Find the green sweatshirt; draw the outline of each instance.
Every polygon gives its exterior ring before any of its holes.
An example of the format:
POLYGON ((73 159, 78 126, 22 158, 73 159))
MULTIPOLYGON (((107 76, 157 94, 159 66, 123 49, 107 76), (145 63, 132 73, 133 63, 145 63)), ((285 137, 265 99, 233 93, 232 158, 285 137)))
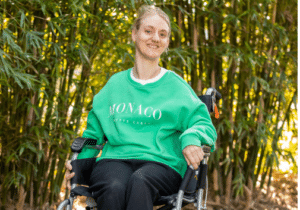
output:
MULTIPOLYGON (((201 144, 211 145, 214 151, 215 140, 217 136, 216 132, 205 104, 200 101, 192 89, 182 78, 172 71, 168 71, 157 81, 143 85, 133 80, 130 75, 131 69, 113 75, 102 90, 93 98, 93 109, 88 113, 87 127, 83 134, 83 138, 90 138, 97 139, 97 144, 104 144, 103 135, 107 137, 108 141, 104 147, 101 157, 97 158, 97 161, 101 159, 133 159, 155 161, 168 165, 175 170, 183 177, 187 167, 182 151, 186 146, 191 145, 201 146, 201 144)), ((100 152, 89 148, 84 148, 78 157, 80 159, 94 157, 100 152)))

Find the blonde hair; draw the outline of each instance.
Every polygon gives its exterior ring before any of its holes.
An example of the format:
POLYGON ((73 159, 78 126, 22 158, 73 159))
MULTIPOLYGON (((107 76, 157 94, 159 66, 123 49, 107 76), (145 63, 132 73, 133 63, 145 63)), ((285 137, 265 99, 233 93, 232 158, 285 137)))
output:
POLYGON ((140 7, 138 11, 137 18, 136 18, 132 27, 133 31, 134 29, 139 30, 141 23, 142 20, 147 17, 151 15, 158 15, 166 21, 169 27, 169 37, 171 34, 171 25, 170 20, 168 16, 163 10, 158 7, 156 7, 153 5, 144 5, 140 7))

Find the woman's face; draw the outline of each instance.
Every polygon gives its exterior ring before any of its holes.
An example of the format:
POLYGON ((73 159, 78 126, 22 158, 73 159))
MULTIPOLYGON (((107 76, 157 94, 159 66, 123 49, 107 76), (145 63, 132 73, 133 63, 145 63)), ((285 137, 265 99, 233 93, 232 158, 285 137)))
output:
POLYGON ((135 43, 136 41, 136 53, 147 59, 153 60, 158 59, 159 59, 160 55, 165 51, 169 44, 169 36, 170 30, 168 25, 166 21, 158 15, 151 15, 141 20, 140 26, 139 30, 135 29, 132 32, 132 38, 135 43))

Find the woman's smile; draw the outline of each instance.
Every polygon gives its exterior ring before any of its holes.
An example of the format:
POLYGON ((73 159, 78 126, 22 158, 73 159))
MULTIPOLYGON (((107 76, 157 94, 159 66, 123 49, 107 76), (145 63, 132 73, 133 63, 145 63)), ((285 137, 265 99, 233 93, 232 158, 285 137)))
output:
POLYGON ((151 44, 148 44, 147 46, 153 49, 155 49, 159 48, 159 46, 151 44))

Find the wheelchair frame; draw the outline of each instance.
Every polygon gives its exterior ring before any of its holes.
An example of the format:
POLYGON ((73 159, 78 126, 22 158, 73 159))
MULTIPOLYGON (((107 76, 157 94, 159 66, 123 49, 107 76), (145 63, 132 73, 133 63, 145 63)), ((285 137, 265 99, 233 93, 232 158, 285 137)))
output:
MULTIPOLYGON (((185 174, 179 189, 178 193, 168 196, 161 196, 158 202, 154 203, 156 206, 165 204, 165 206, 159 208, 158 210, 179 210, 187 204, 192 203, 196 206, 197 210, 207 210, 206 202, 207 204, 208 186, 207 174, 208 164, 208 160, 211 151, 211 147, 204 145, 202 148, 204 152, 204 158, 201 162, 197 170, 194 170, 192 165, 188 166, 185 174)), ((73 168, 76 167, 75 163, 79 154, 85 145, 86 146, 91 147, 100 150, 105 146, 101 145, 96 145, 97 141, 93 139, 83 138, 79 137, 74 140, 71 147, 72 152, 74 153, 71 158, 71 163, 73 168)), ((57 209, 58 210, 62 210, 65 208, 68 210, 72 210, 73 203, 77 195, 84 195, 88 197, 92 197, 88 192, 84 192, 85 188, 77 185, 82 184, 80 181, 74 183, 74 178, 72 178, 71 183, 71 191, 68 199, 61 202, 57 209)), ((221 99, 221 94, 217 90, 213 88, 209 88, 204 95, 199 97, 206 105, 209 112, 214 112, 216 103, 221 99)), ((96 205, 95 200, 91 205, 86 207, 87 210, 92 209, 96 209, 96 205)), ((75 177, 79 175, 76 172, 75 177)))

